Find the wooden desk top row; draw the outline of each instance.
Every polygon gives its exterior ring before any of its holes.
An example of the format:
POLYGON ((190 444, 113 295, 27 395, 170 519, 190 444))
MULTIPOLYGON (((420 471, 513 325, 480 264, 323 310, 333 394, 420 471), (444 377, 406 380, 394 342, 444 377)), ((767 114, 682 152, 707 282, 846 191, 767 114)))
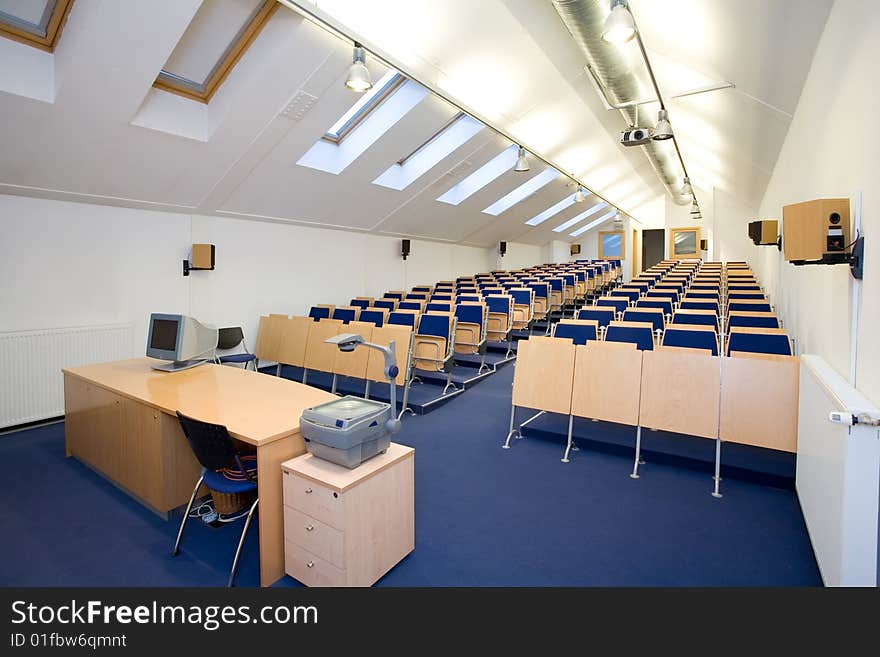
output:
POLYGON ((151 359, 139 358, 128 360, 66 368, 64 372, 122 396, 130 398, 174 416, 177 411, 197 419, 226 426, 232 436, 247 443, 258 446, 298 433, 301 413, 304 409, 337 398, 330 393, 285 379, 230 366, 208 364, 174 373, 154 370, 150 367, 151 359))

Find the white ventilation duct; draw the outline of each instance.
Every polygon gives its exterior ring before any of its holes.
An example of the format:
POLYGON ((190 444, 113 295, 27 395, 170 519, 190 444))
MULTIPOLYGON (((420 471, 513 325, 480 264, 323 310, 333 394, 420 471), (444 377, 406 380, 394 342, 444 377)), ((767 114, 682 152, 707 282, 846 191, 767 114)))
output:
MULTIPOLYGON (((623 48, 605 42, 602 37, 605 22, 610 10, 609 0, 553 0, 553 5, 574 39, 585 55, 589 69, 598 84, 604 89, 605 100, 611 107, 619 110, 630 125, 636 125, 637 105, 632 102, 642 101, 645 86, 634 67, 645 68, 642 58, 625 58, 623 48)), ((691 203, 693 198, 682 194, 681 183, 685 174, 679 159, 673 139, 651 141, 642 147, 670 196, 676 204, 683 205, 691 203)), ((648 112, 641 112, 644 118, 648 112)))

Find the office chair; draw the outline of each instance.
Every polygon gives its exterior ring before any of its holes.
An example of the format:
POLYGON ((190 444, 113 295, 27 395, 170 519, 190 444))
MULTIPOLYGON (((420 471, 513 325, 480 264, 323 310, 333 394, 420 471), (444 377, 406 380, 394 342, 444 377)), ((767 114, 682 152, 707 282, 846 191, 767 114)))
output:
POLYGON ((249 363, 253 364, 254 371, 258 371, 257 364, 257 357, 248 351, 245 341, 243 331, 241 327, 228 327, 218 329, 218 337, 217 350, 230 350, 242 345, 245 351, 241 353, 218 355, 215 354, 215 359, 218 364, 231 363, 241 363, 246 370, 249 363))
MULTIPOLYGON (((177 415, 184 434, 194 454, 202 467, 202 473, 195 485, 182 519, 172 553, 173 557, 178 555, 182 536, 198 490, 203 483, 209 490, 223 494, 240 494, 257 493, 256 455, 241 454, 237 451, 225 426, 201 421, 186 416, 178 411, 177 415)), ((227 588, 232 586, 240 555, 252 518, 260 499, 256 495, 247 513, 228 579, 227 588)), ((232 517, 225 518, 218 514, 218 521, 223 522, 232 522, 245 516, 242 512, 232 517)))

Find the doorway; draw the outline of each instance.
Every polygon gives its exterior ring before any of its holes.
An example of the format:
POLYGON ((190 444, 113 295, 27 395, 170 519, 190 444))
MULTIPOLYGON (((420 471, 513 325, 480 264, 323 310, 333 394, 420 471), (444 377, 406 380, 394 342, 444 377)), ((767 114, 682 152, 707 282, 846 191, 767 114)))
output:
POLYGON ((642 231, 642 269, 647 269, 656 264, 664 259, 665 247, 665 229, 647 229, 642 231))

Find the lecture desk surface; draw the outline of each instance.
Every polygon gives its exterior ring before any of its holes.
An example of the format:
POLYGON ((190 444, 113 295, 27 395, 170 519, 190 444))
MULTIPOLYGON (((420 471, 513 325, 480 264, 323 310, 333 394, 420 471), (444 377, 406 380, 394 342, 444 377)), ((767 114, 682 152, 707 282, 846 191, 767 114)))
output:
POLYGON ((172 416, 178 411, 201 420, 226 426, 233 438, 257 448, 259 488, 261 582, 265 587, 283 576, 283 525, 280 463, 304 452, 304 444, 299 434, 301 413, 304 409, 337 398, 330 393, 285 379, 230 366, 207 364, 175 373, 152 370, 149 357, 63 369, 65 375, 83 380, 172 416))

